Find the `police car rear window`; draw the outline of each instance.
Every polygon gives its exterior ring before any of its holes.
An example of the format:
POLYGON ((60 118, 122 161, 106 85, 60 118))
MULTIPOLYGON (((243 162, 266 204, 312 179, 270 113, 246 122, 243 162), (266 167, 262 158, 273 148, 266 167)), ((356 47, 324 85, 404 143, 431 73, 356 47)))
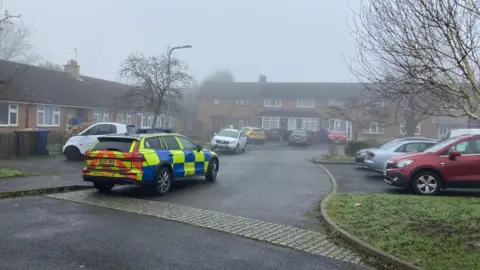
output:
POLYGON ((98 143, 95 144, 90 151, 112 151, 125 152, 129 152, 132 144, 134 141, 129 139, 117 138, 101 138, 98 143))

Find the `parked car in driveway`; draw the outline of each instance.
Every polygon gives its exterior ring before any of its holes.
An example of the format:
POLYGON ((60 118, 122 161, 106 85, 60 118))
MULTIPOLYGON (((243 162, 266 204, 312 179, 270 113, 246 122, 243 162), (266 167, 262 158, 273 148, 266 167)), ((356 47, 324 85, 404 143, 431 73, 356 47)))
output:
POLYGON ((289 145, 308 145, 312 143, 313 135, 311 131, 309 131, 302 129, 296 129, 298 130, 293 130, 289 137, 289 145))
POLYGON ((470 129, 453 129, 448 132, 443 139, 443 140, 464 135, 480 135, 480 129, 476 128, 472 128, 470 129))
POLYGON ((407 189, 412 188, 417 194, 426 195, 433 195, 438 193, 441 189, 452 188, 480 188, 480 176, 479 172, 480 156, 480 135, 464 135, 464 136, 449 138, 431 147, 420 153, 415 153, 393 157, 388 161, 385 176, 385 182, 390 185, 407 189))
POLYGON ((408 153, 420 152, 436 144, 438 140, 409 140, 399 141, 388 146, 383 148, 372 148, 367 150, 364 162, 364 167, 368 169, 383 173, 385 171, 387 162, 391 157, 408 153))
POLYGON ((110 122, 100 122, 92 125, 77 135, 71 137, 65 144, 63 148, 63 155, 69 160, 79 160, 90 147, 97 139, 100 136, 112 134, 123 134, 127 133, 132 134, 137 134, 134 125, 128 125, 110 122))
POLYGON ((328 139, 330 143, 346 144, 347 140, 347 135, 346 131, 342 130, 330 130, 328 134, 328 139))
MULTIPOLYGON (((423 137, 403 137, 405 138, 400 138, 389 141, 385 143, 378 147, 380 149, 385 148, 393 144, 401 141, 414 140, 432 140, 431 138, 423 137)), ((359 166, 364 167, 364 163, 366 152, 371 148, 366 148, 360 150, 356 152, 355 157, 355 162, 357 166, 359 166)))
POLYGON ((255 143, 259 143, 263 144, 265 140, 265 133, 263 129, 255 127, 243 127, 242 130, 245 134, 247 137, 247 141, 250 142, 255 143))
POLYGON ((229 151, 231 152, 238 153, 241 151, 245 152, 246 147, 247 143, 247 139, 245 134, 243 131, 235 129, 222 129, 219 133, 215 133, 211 141, 211 147, 212 151, 221 150, 229 151))

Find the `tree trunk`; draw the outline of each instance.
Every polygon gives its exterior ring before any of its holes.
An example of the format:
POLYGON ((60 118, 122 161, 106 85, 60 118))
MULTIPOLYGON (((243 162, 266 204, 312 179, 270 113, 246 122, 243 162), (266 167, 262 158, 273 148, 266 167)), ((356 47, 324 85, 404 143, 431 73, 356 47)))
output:
POLYGON ((354 129, 353 135, 352 133, 353 137, 352 135, 352 140, 356 141, 357 139, 358 141, 358 133, 360 129, 361 128, 357 127, 354 129))
POLYGON ((417 123, 417 120, 413 111, 409 112, 407 112, 407 115, 405 123, 406 135, 408 137, 410 137, 415 136, 417 123))

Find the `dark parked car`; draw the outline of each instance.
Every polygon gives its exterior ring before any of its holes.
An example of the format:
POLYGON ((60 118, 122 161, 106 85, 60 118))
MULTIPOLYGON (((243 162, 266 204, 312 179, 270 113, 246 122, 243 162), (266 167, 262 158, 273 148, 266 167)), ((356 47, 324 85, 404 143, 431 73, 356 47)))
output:
POLYGON ((480 178, 478 172, 478 166, 480 159, 480 135, 464 135, 466 136, 455 137, 447 139, 419 153, 408 154, 392 157, 387 163, 385 177, 385 181, 390 185, 405 188, 412 188, 417 194, 426 195, 433 195, 438 193, 441 189, 452 188, 480 188, 480 178))
POLYGON ((312 143, 312 141, 313 135, 311 131, 303 130, 294 130, 289 137, 289 145, 297 145, 301 144, 304 145, 308 145, 312 143))
POLYGON ((173 133, 171 129, 163 128, 146 128, 144 129, 137 129, 137 133, 140 134, 144 134, 161 133, 173 133))

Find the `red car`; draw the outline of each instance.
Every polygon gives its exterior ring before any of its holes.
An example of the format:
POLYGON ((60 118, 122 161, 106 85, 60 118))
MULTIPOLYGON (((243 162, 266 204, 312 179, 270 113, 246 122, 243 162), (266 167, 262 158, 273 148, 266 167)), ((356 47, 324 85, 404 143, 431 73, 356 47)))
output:
POLYGON ((453 188, 480 188, 480 135, 467 135, 445 140, 419 153, 415 153, 396 156, 387 161, 385 175, 385 182, 393 186, 401 187, 407 189, 412 188, 417 194, 424 195, 432 195, 440 193, 440 189, 453 188))
POLYGON ((345 131, 341 130, 330 130, 328 134, 328 139, 330 143, 339 143, 346 144, 347 140, 347 134, 345 131))

